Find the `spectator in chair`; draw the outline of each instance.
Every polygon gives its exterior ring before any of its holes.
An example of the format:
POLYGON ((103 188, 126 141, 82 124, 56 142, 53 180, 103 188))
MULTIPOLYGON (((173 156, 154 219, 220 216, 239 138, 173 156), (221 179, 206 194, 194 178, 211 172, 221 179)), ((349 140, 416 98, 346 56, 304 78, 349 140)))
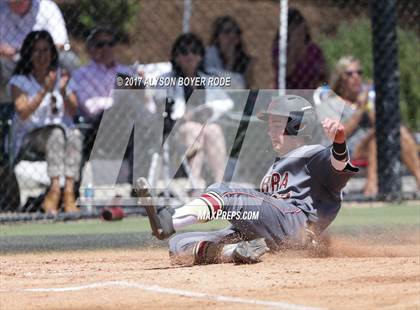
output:
MULTIPOLYGON (((378 193, 377 160, 377 151, 375 131, 374 127, 375 119, 373 99, 374 92, 371 83, 363 83, 362 76, 363 72, 360 61, 356 58, 352 56, 343 56, 337 63, 330 82, 332 90, 343 99, 345 104, 342 119, 345 129, 349 150, 354 159, 367 159, 368 164, 367 171, 367 179, 364 191, 365 196, 374 196, 378 193)), ((400 126, 402 159, 409 170, 415 177, 417 182, 418 188, 420 188, 420 164, 415 140, 407 128, 403 125, 400 126)), ((335 97, 327 99, 333 101, 340 100, 340 98, 335 97)))
POLYGON ((67 69, 72 69, 77 65, 78 60, 75 54, 69 52, 70 47, 65 22, 58 6, 52 0, 8 0, 4 3, 0 3, 0 63, 1 75, 0 84, 5 86, 11 76, 15 67, 23 41, 27 34, 32 31, 45 30, 50 33, 62 59, 63 63, 67 69))
POLYGON ((223 90, 215 88, 208 84, 208 75, 204 74, 203 64, 205 49, 201 39, 196 34, 186 33, 179 36, 175 41, 172 47, 171 54, 172 71, 162 76, 162 78, 175 77, 178 82, 167 89, 167 95, 170 99, 169 110, 170 117, 165 129, 168 133, 176 122, 181 122, 178 133, 181 140, 188 147, 187 156, 191 169, 191 173, 198 187, 203 188, 205 184, 201 171, 206 158, 216 183, 222 181, 226 162, 226 148, 224 136, 221 128, 216 122, 209 122, 203 127, 203 123, 211 118, 215 118, 233 107, 233 103, 223 90), (195 77, 203 78, 206 82, 202 85, 188 85, 179 83, 179 78, 193 78, 195 77), (196 141, 196 134, 201 131, 196 141), (215 101, 219 103, 214 105, 215 101))
MULTIPOLYGON (((288 12, 288 25, 287 48, 286 83, 286 89, 315 89, 320 86, 323 82, 327 82, 326 78, 327 74, 326 66, 322 50, 312 39, 309 26, 306 20, 299 10, 295 8, 290 8, 288 12)), ((272 54, 273 60, 273 67, 275 71, 275 79, 274 84, 276 87, 278 82, 279 56, 279 32, 277 34, 273 44, 272 54)))
POLYGON ((236 85, 242 88, 249 88, 252 84, 252 66, 253 62, 251 57, 247 53, 242 37, 242 31, 237 22, 230 16, 217 17, 214 22, 210 44, 206 49, 204 64, 207 72, 221 74, 225 71, 232 76, 232 80, 234 80, 236 85))
POLYGON ((73 125, 72 118, 75 114, 77 109, 77 103, 74 96, 67 91, 69 75, 58 67, 58 52, 51 36, 46 30, 30 32, 26 37, 21 48, 21 57, 17 64, 13 75, 10 81, 11 93, 15 106, 16 112, 13 125, 14 135, 14 150, 18 160, 25 157, 25 152, 32 152, 46 156, 48 176, 51 180, 51 184, 43 202, 43 209, 48 213, 57 213, 61 194, 59 178, 65 176, 64 201, 64 211, 69 212, 78 211, 75 200, 74 183, 79 179, 82 141, 80 132, 73 125))
POLYGON ((116 43, 116 39, 113 31, 107 27, 98 27, 93 30, 88 37, 86 43, 86 47, 91 59, 89 63, 74 71, 69 86, 71 92, 75 94, 77 99, 79 108, 78 115, 82 117, 85 122, 93 126, 86 135, 88 149, 91 149, 104 111, 113 105, 113 100, 112 96, 115 86, 115 80, 118 75, 127 75, 132 76, 136 73, 132 68, 118 63, 115 57, 114 47, 116 43))

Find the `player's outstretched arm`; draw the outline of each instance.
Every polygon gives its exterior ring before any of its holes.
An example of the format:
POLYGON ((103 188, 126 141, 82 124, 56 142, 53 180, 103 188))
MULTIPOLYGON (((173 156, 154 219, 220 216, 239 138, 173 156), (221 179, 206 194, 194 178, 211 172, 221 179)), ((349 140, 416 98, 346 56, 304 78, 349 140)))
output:
POLYGON ((349 157, 345 139, 345 133, 344 126, 337 120, 329 119, 327 118, 322 121, 322 125, 326 136, 332 141, 332 148, 327 148, 313 157, 307 165, 307 167, 310 172, 311 176, 320 180, 320 182, 334 194, 338 196, 350 177, 356 173, 359 169, 352 167, 349 163, 349 157))
POLYGON ((331 163, 334 168, 339 171, 344 170, 347 164, 349 157, 345 140, 346 135, 345 133, 345 129, 344 125, 337 120, 327 118, 322 121, 322 125, 325 133, 328 138, 333 142, 332 150, 331 163))

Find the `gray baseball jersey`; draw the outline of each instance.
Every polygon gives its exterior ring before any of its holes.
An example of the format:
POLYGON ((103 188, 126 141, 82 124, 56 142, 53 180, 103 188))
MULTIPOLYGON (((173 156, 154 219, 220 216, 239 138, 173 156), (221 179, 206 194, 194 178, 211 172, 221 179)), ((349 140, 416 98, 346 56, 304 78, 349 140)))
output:
POLYGON ((293 150, 281 158, 276 158, 275 162, 262 180, 260 187, 260 191, 269 195, 277 199, 282 199, 287 203, 295 206, 301 209, 307 214, 308 218, 311 222, 317 222, 320 230, 325 229, 335 218, 340 208, 342 197, 342 190, 349 179, 357 170, 349 165, 342 171, 338 171, 331 165, 331 147, 326 148, 321 145, 306 145, 293 150))
POLYGON ((318 233, 322 232, 335 218, 341 206, 341 192, 347 181, 357 170, 348 164, 343 171, 336 170, 331 164, 331 148, 318 145, 302 146, 277 159, 262 180, 260 191, 224 184, 212 184, 205 193, 206 201, 210 201, 209 208, 214 210, 220 208, 226 211, 243 212, 259 212, 259 218, 250 220, 236 219, 229 220, 233 227, 215 234, 205 233, 196 234, 192 233, 183 233, 172 238, 169 242, 170 252, 174 254, 184 253, 200 241, 217 242, 222 242, 233 233, 245 240, 251 240, 257 238, 265 238, 267 244, 273 251, 283 248, 285 243, 299 244, 305 241, 302 237, 302 232, 310 221, 318 233))

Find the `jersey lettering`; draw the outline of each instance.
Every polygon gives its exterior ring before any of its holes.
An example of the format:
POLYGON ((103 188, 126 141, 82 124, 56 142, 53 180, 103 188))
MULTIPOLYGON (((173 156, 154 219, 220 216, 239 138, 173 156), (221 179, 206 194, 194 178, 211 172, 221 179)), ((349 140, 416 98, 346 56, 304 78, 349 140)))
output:
POLYGON ((268 192, 269 190, 270 176, 265 176, 267 177, 264 177, 262 182, 261 185, 261 192, 268 192))
POLYGON ((286 189, 287 187, 288 181, 288 177, 289 173, 287 172, 285 172, 282 183, 281 182, 280 189, 286 189))
POLYGON ((271 179, 271 189, 272 193, 273 191, 277 191, 279 186, 279 183, 281 179, 281 175, 278 173, 276 172, 272 174, 271 179))
POLYGON ((286 172, 282 175, 277 172, 275 172, 270 175, 268 175, 264 177, 261 183, 261 192, 266 193, 271 193, 286 189, 288 185, 289 173, 290 172, 286 172))

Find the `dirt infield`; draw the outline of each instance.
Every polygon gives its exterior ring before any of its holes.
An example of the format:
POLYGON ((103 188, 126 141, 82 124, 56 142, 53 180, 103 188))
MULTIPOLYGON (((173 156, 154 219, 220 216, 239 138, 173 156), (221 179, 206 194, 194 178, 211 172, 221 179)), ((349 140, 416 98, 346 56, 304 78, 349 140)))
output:
POLYGON ((186 267, 175 267, 170 265, 166 250, 153 248, 141 250, 58 252, 4 255, 1 259, 0 283, 1 309, 118 309, 191 308, 207 309, 211 307, 242 309, 267 307, 285 309, 309 309, 314 307, 333 309, 418 309, 420 305, 420 235, 416 233, 401 237, 398 243, 387 243, 383 240, 350 239, 344 237, 332 239, 328 251, 324 251, 320 257, 315 257, 306 251, 292 251, 276 255, 272 254, 266 255, 263 262, 255 265, 236 266, 229 264, 186 267))

